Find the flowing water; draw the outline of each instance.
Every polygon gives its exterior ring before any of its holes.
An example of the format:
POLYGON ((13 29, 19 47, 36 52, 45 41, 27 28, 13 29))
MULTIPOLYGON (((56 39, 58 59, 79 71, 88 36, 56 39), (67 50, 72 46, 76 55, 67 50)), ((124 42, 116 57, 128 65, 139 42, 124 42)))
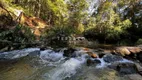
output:
MULTIPOLYGON (((40 49, 36 48, 29 48, 27 49, 19 50, 15 50, 13 51, 0 53, 0 80, 124 80, 122 79, 126 80, 126 79, 119 76, 116 71, 111 69, 107 68, 108 65, 111 65, 111 63, 107 63, 102 59, 104 58, 97 58, 98 61, 99 59, 101 63, 97 64, 98 65, 87 66, 86 64, 86 60, 89 59, 94 59, 87 56, 89 55, 84 53, 86 52, 80 49, 75 52, 77 56, 68 58, 63 56, 63 53, 64 49, 62 49, 59 51, 55 51, 51 49, 40 51, 40 49)), ((124 59, 122 59, 124 60, 116 61, 121 63, 130 62, 131 64, 131 61, 124 59)))

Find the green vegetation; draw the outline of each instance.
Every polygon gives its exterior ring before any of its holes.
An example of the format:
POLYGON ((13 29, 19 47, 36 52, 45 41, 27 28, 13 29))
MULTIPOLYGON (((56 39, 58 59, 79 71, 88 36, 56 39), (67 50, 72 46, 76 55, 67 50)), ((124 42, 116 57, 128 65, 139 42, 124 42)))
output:
POLYGON ((94 18, 95 18, 94 22, 93 22, 90 24, 95 23, 93 27, 90 29, 88 30, 92 30, 93 29, 94 34, 95 32, 94 36, 96 36, 99 40, 103 41, 110 40, 116 40, 120 39, 120 34, 122 34, 126 32, 126 29, 130 27, 131 25, 131 23, 129 19, 124 19, 126 20, 121 19, 119 15, 114 9, 118 7, 117 6, 113 4, 115 3, 107 1, 103 3, 102 3, 98 9, 98 13, 96 14, 94 14, 94 18))
POLYGON ((12 30, 4 31, 1 33, 0 32, 0 36, 2 40, 6 40, 14 42, 19 42, 17 43, 22 42, 22 43, 27 42, 32 42, 34 40, 34 36, 31 32, 30 29, 24 26, 19 25, 17 26, 13 29, 12 30))
POLYGON ((26 28, 26 29, 22 26, 15 27, 15 29, 5 28, 4 30, 5 25, 10 27, 12 23, 10 21, 10 15, 13 19, 13 22, 15 22, 17 16, 12 14, 16 14, 16 10, 21 10, 28 16, 34 16, 39 18, 45 21, 51 28, 46 30, 45 33, 41 34, 41 39, 48 39, 59 36, 63 35, 66 36, 73 36, 80 35, 85 36, 86 39, 96 41, 96 40, 100 43, 110 43, 123 45, 132 44, 140 44, 142 36, 141 34, 142 30, 142 15, 141 8, 142 4, 141 0, 112 0, 100 1, 95 5, 94 6, 95 11, 90 16, 88 10, 90 5, 89 1, 92 1, 90 0, 2 0, 4 1, 0 1, 0 10, 5 10, 7 11, 9 16, 5 16, 5 13, 0 13, 0 29, 1 39, 6 40, 8 40, 14 42, 27 42, 34 41, 36 38, 33 37, 33 35, 32 31, 28 28, 26 28), (20 34, 18 33, 21 32, 24 31, 24 33, 20 34), (12 35, 13 36, 8 36, 8 35, 12 35))
POLYGON ((142 44, 142 39, 141 38, 139 39, 138 40, 136 43, 138 45, 142 44))

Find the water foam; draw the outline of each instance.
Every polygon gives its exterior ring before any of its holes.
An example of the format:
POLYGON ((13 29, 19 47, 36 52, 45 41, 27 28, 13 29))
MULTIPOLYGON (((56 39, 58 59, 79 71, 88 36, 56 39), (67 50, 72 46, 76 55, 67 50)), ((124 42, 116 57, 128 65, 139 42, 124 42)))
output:
POLYGON ((60 63, 60 62, 63 58, 63 52, 55 52, 52 50, 44 50, 46 51, 41 51, 40 53, 40 57, 43 63, 48 63, 48 66, 53 66, 51 65, 55 66, 56 63, 60 63))
POLYGON ((68 77, 70 77, 75 74, 76 74, 77 70, 80 69, 82 64, 86 62, 85 56, 87 55, 82 55, 80 56, 79 56, 75 58, 70 58, 70 59, 66 61, 62 64, 58 66, 54 69, 47 73, 45 73, 43 77, 44 77, 44 80, 48 80, 46 79, 53 80, 62 80, 68 77))
POLYGON ((30 53, 34 51, 40 51, 40 49, 38 48, 27 48, 25 49, 19 50, 15 50, 7 52, 0 53, 0 58, 10 59, 14 59, 19 58, 26 56, 30 53))
POLYGON ((96 58, 102 62, 95 67, 98 68, 104 68, 108 66, 108 65, 112 65, 114 63, 134 63, 134 62, 123 58, 122 60, 113 62, 112 63, 108 63, 103 60, 103 58, 96 58))

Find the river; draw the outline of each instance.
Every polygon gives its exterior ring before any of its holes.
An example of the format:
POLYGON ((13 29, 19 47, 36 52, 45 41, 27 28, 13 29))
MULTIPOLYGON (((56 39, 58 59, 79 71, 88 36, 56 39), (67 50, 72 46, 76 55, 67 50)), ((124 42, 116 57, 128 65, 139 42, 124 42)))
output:
POLYGON ((110 65, 112 65, 112 62, 115 63, 117 62, 122 63, 133 63, 133 61, 130 61, 126 59, 123 59, 115 61, 110 62, 110 63, 105 62, 103 58, 90 58, 88 54, 84 54, 87 53, 81 48, 77 48, 77 51, 75 51, 76 56, 74 57, 67 57, 63 56, 65 48, 59 49, 57 50, 49 49, 41 51, 39 48, 26 48, 28 49, 17 50, 6 52, 4 52, 0 53, 0 80, 131 80, 127 77, 120 76, 116 70, 107 67, 110 65), (86 62, 89 59, 94 60, 98 60, 99 63, 88 66, 86 62))

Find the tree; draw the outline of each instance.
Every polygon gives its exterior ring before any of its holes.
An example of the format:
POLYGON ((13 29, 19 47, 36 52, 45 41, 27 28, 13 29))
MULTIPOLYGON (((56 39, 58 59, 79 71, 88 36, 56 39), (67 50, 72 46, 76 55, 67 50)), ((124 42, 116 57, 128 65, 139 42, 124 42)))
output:
POLYGON ((97 14, 94 15, 96 19, 95 21, 96 25, 94 25, 94 30, 93 28, 96 38, 97 38, 101 41, 112 40, 116 40, 120 38, 120 34, 125 33, 126 30, 129 26, 130 28, 131 23, 129 19, 124 19, 126 20, 121 19, 120 15, 115 11, 115 8, 118 6, 113 3, 114 2, 108 1, 104 1, 106 2, 102 2, 99 7, 97 11, 97 14))
POLYGON ((128 3, 126 8, 125 8, 123 13, 126 13, 124 14, 123 15, 124 19, 130 19, 130 20, 132 23, 132 27, 128 28, 127 30, 129 33, 130 36, 131 34, 130 39, 133 40, 135 42, 136 41, 140 38, 142 38, 141 31, 142 33, 142 24, 141 19, 142 21, 142 15, 141 11, 142 5, 140 0, 129 0, 129 3, 128 3))
POLYGON ((34 16, 41 18, 47 21, 48 23, 49 24, 53 26, 57 24, 58 26, 61 22, 62 24, 65 20, 65 17, 69 16, 68 15, 67 5, 64 3, 64 0, 19 0, 21 1, 15 0, 11 0, 13 1, 8 1, 12 4, 17 7, 19 7, 19 6, 23 8, 23 10, 27 15, 34 16))
POLYGON ((83 23, 84 21, 87 17, 87 10, 88 6, 86 0, 69 0, 71 1, 67 2, 69 13, 70 16, 69 17, 68 22, 70 23, 68 23, 70 27, 74 30, 74 33, 80 34, 84 31, 84 27, 83 23))

